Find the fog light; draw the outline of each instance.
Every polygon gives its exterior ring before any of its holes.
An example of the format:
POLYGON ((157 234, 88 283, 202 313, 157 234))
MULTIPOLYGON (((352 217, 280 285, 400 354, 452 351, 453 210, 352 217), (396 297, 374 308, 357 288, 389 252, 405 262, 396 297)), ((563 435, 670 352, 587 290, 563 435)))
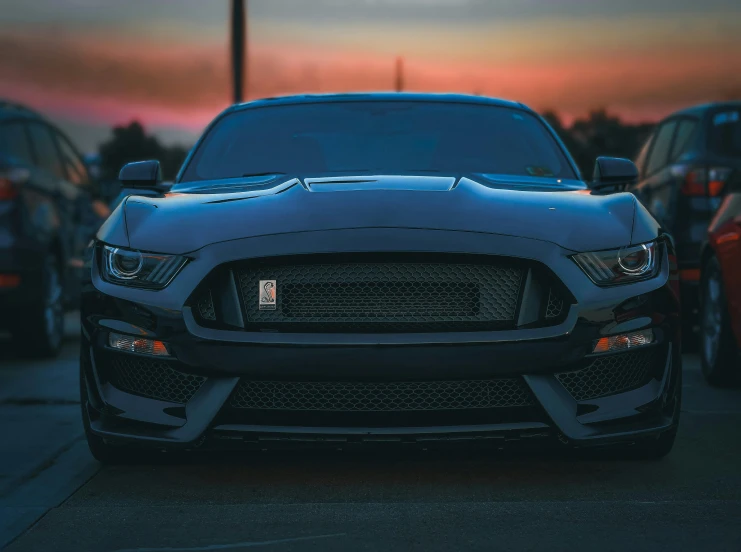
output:
POLYGON ((164 342, 160 341, 119 334, 115 333, 109 333, 109 344, 112 348, 123 351, 158 356, 170 356, 167 346, 164 342))
POLYGON ((650 329, 633 333, 616 335, 617 336, 606 337, 599 339, 596 344, 593 351, 595 353, 600 353, 618 350, 628 349, 650 344, 654 341, 653 331, 650 329))

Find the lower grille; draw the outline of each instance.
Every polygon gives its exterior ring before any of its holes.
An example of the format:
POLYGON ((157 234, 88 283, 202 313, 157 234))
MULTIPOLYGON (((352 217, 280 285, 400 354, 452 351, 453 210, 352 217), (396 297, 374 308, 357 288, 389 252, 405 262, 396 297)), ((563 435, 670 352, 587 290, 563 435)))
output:
POLYGON ((653 347, 646 350, 629 352, 597 357, 588 365, 580 370, 556 374, 556 378, 572 396, 577 401, 589 400, 629 391, 645 385, 652 378, 656 368, 656 363, 663 359, 659 349, 653 347))
POLYGON ((200 388, 205 381, 205 377, 180 372, 171 367, 168 363, 160 360, 118 354, 112 357, 107 371, 108 379, 113 386, 123 391, 144 397, 182 404, 187 403, 200 388))
POLYGON ((341 263, 254 265, 238 271, 238 279, 246 311, 245 321, 249 329, 284 329, 290 331, 463 331, 495 329, 514 325, 523 271, 522 267, 497 261, 487 264, 411 262, 345 262, 341 263), (275 283, 275 303, 270 310, 260 308, 259 298, 266 281, 275 283))
POLYGON ((521 378, 501 378, 488 380, 402 382, 329 382, 241 381, 231 399, 230 407, 241 409, 295 411, 352 412, 396 412, 481 409, 531 406, 536 403, 531 391, 521 378))

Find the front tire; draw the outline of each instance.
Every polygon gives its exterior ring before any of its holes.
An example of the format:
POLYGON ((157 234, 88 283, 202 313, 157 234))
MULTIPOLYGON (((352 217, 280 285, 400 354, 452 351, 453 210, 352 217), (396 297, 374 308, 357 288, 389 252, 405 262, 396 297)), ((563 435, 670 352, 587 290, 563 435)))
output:
POLYGON ((32 299, 32 303, 27 312, 26 316, 20 320, 17 328, 13 331, 14 343, 24 355, 40 358, 52 358, 58 355, 62 346, 64 331, 64 315, 62 277, 57 257, 52 254, 48 254, 43 265, 42 282, 40 296, 32 299))
POLYGON ((711 257, 703 268, 701 283, 701 313, 700 348, 702 371, 705 378, 711 385, 725 387, 739 382, 739 353, 731 327, 724 290, 720 263, 716 257, 711 257))

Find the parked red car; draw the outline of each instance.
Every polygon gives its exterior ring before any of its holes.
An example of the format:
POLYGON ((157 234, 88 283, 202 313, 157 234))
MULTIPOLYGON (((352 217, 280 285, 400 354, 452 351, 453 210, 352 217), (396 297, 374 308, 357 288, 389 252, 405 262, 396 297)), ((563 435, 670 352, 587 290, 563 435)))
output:
MULTIPOLYGON (((703 252, 701 274, 701 346, 702 368, 705 377, 712 385, 728 385, 741 382, 741 360, 739 356, 741 349, 741 171, 736 171, 729 183, 728 192, 708 229, 708 241, 703 252)), ((730 137, 736 144, 738 154, 741 158, 741 125, 737 125, 734 136, 730 137)))

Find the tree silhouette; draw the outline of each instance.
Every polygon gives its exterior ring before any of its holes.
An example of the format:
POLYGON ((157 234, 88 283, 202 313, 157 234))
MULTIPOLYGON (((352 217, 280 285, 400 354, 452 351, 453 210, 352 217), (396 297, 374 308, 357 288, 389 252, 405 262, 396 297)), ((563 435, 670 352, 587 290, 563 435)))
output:
POLYGON ((115 126, 112 131, 113 135, 111 139, 102 144, 99 149, 103 178, 112 180, 116 179, 121 168, 125 163, 152 159, 159 160, 162 166, 163 176, 166 180, 174 179, 187 154, 187 150, 181 146, 165 147, 153 136, 147 134, 143 126, 136 120, 125 126, 115 126))
POLYGON ((592 174, 595 160, 599 156, 607 156, 622 157, 631 159, 635 157, 654 127, 654 123, 629 124, 623 123, 618 117, 610 115, 605 109, 600 109, 590 112, 586 118, 576 119, 570 127, 566 128, 557 114, 552 111, 547 111, 542 115, 551 125, 564 142, 580 168, 585 178, 589 179, 592 174))

